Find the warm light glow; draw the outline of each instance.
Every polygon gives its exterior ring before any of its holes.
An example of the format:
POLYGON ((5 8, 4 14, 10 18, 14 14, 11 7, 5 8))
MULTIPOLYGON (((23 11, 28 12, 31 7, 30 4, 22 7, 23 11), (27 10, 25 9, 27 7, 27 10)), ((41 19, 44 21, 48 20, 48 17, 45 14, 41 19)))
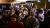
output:
POLYGON ((12 2, 13 4, 17 3, 26 2, 28 0, 14 0, 16 1, 12 2))
POLYGON ((37 1, 40 2, 40 0, 37 1))
POLYGON ((15 0, 21 2, 26 2, 28 0, 15 0))
POLYGON ((47 1, 50 2, 50 0, 47 1))

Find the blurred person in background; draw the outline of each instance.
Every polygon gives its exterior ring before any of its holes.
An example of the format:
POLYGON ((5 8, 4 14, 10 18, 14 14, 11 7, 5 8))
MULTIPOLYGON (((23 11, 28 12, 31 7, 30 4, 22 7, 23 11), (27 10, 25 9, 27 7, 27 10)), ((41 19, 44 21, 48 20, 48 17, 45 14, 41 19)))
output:
POLYGON ((0 28, 6 28, 7 26, 3 21, 3 17, 4 16, 0 15, 0 28))
POLYGON ((37 16, 37 5, 33 4, 32 7, 31 11, 33 12, 35 17, 37 16))
POLYGON ((15 14, 15 8, 11 8, 11 15, 10 13, 11 16, 15 14))
POLYGON ((44 22, 44 26, 42 27, 46 28, 50 28, 50 9, 47 9, 46 13, 47 12, 45 15, 44 22))
POLYGON ((8 10, 6 10, 2 13, 4 13, 3 16, 3 21, 4 23, 8 23, 10 17, 11 11, 10 13, 10 9, 8 10))
POLYGON ((19 18, 20 22, 23 22, 23 20, 25 17, 26 15, 27 17, 27 12, 28 14, 26 7, 25 9, 24 5, 21 5, 21 9, 19 11, 19 18))
POLYGON ((2 23, 2 15, 0 15, 0 26, 2 23))

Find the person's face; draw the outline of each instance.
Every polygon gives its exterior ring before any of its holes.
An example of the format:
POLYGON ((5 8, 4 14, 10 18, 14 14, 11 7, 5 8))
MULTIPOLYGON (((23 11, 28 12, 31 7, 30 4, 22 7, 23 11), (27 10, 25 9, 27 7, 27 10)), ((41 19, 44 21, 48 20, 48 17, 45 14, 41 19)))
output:
POLYGON ((11 11, 11 15, 15 14, 15 10, 13 8, 11 11))
POLYGON ((28 15, 28 12, 26 11, 23 12, 24 15, 28 15))
POLYGON ((30 15, 29 18, 30 19, 33 17, 30 15))
POLYGON ((16 21, 16 18, 11 18, 11 21, 16 21))

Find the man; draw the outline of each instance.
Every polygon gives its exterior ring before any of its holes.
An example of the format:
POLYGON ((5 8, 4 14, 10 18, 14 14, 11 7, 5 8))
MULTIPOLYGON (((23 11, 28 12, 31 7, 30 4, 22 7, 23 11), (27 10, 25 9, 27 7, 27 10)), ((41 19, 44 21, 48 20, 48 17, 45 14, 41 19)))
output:
POLYGON ((9 23, 8 28, 24 28, 24 25, 22 23, 18 22, 18 19, 16 19, 16 15, 12 15, 10 18, 10 19, 9 23))
POLYGON ((38 23, 37 19, 34 18, 32 13, 31 12, 28 16, 27 15, 23 21, 25 26, 25 28, 37 28, 40 27, 36 25, 39 25, 39 21, 38 23))

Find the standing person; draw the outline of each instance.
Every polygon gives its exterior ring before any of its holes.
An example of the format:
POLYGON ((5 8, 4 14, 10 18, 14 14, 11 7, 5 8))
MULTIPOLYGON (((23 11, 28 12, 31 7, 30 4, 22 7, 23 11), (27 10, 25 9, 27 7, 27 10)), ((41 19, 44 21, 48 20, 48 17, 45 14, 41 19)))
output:
POLYGON ((25 28, 37 28, 38 23, 35 18, 34 18, 32 13, 31 12, 28 16, 27 15, 23 21, 25 28))
POLYGON ((38 28, 43 28, 44 24, 44 9, 42 8, 40 9, 39 7, 38 12, 38 18, 40 25, 40 27, 38 28))
POLYGON ((10 17, 10 19, 9 23, 8 28, 24 28, 24 25, 22 23, 18 22, 18 19, 16 17, 18 16, 14 15, 10 17))
POLYGON ((48 10, 46 12, 48 13, 45 13, 44 17, 45 15, 43 26, 43 28, 50 28, 50 9, 46 9, 48 10))
POLYGON ((11 8, 11 15, 10 13, 11 16, 15 14, 15 8, 11 8))
POLYGON ((4 16, 0 15, 0 28, 7 28, 7 23, 4 23, 3 17, 4 16))
POLYGON ((2 24, 3 23, 2 19, 2 15, 0 15, 0 28, 2 24))

